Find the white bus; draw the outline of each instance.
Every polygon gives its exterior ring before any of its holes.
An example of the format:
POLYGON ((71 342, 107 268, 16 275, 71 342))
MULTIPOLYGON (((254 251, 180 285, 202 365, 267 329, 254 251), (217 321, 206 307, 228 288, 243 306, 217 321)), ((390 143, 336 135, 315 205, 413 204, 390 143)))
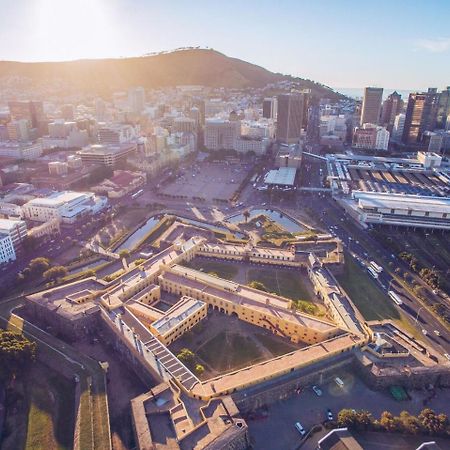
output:
POLYGON ((141 189, 139 190, 133 194, 131 196, 132 199, 134 199, 138 197, 143 194, 144 190, 143 192, 143 189, 141 189))
POLYGON ((378 277, 378 274, 370 265, 367 269, 370 275, 375 279, 379 278, 378 277))
POLYGON ((394 302, 395 303, 400 306, 403 302, 402 301, 397 294, 397 293, 391 290, 387 292, 389 293, 388 294, 394 302))
POLYGON ((370 265, 377 274, 378 272, 378 274, 382 272, 383 270, 384 269, 373 261, 372 262, 371 260, 370 265))

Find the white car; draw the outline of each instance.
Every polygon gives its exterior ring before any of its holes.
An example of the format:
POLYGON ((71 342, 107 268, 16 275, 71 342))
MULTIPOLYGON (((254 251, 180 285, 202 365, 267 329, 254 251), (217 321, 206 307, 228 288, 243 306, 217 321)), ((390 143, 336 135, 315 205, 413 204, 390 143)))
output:
POLYGON ((436 336, 440 337, 441 335, 439 331, 437 330, 435 330, 433 331, 436 336))
POLYGON ((306 431, 302 425, 301 426, 300 422, 296 422, 294 426, 295 426, 295 427, 302 437, 304 437, 306 433, 306 431))
POLYGON ((421 332, 422 330, 423 335, 426 335, 424 336, 428 335, 428 333, 426 329, 422 329, 421 332))
POLYGON ((322 396, 323 392, 322 391, 318 386, 314 385, 312 388, 313 392, 314 391, 317 396, 322 396))
POLYGON ((332 421, 334 419, 332 411, 329 408, 327 411, 327 420, 332 421))

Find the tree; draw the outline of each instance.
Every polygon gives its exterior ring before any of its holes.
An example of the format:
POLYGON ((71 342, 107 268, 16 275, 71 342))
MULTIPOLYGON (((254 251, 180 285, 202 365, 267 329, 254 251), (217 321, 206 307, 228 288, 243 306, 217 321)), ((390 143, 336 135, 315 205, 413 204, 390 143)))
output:
POLYGON ((194 364, 195 360, 195 355, 191 350, 187 348, 183 348, 178 354, 177 357, 178 359, 187 365, 190 365, 194 364))
POLYGON ((36 343, 27 339, 22 335, 14 332, 2 330, 0 328, 0 376, 4 378, 8 378, 18 373, 23 373, 24 369, 31 363, 34 362, 36 354, 36 343))
POLYGON ((122 249, 119 253, 120 258, 127 258, 131 255, 130 254, 129 250, 125 249, 122 249))
POLYGON ((196 374, 200 376, 201 375, 203 374, 205 370, 204 366, 200 364, 196 364, 195 369, 196 374))
POLYGON ((45 271, 43 275, 46 280, 52 281, 56 280, 59 278, 66 276, 68 272, 66 267, 62 266, 54 266, 45 271))
POLYGON ((421 412, 418 417, 419 421, 425 430, 430 434, 439 434, 444 433, 446 429, 448 424, 448 417, 444 414, 436 414, 433 410, 429 408, 424 408, 421 412))
POLYGON ((371 413, 365 410, 359 410, 361 411, 357 411, 357 424, 356 424, 358 429, 362 429, 367 430, 373 423, 373 418, 371 413))
POLYGON ((247 210, 246 209, 243 213, 244 219, 245 217, 245 219, 246 224, 250 216, 250 212, 247 210))
POLYGON ((419 433, 421 429, 421 425, 417 417, 416 416, 412 416, 409 412, 405 411, 402 411, 399 416, 399 420, 404 431, 411 434, 417 434, 419 433))
POLYGON ((268 292, 268 290, 265 285, 261 282, 254 280, 247 284, 252 288, 260 290, 266 292, 268 292))
POLYGON ((400 423, 397 417, 393 416, 392 412, 384 411, 381 415, 379 422, 382 427, 387 431, 391 432, 398 431, 400 426, 400 423))
POLYGON ((49 269, 50 265, 50 262, 48 258, 40 257, 31 260, 28 266, 30 270, 30 274, 33 276, 37 276, 42 275, 45 271, 49 269))
POLYGON ((338 423, 339 427, 346 427, 350 428, 355 427, 357 420, 357 415, 355 410, 349 409, 342 409, 338 414, 338 423))

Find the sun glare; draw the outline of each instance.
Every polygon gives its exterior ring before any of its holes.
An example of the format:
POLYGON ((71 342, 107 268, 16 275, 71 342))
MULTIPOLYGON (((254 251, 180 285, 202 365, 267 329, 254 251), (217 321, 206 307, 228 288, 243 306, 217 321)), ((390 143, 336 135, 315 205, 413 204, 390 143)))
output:
POLYGON ((113 54, 114 42, 117 30, 113 21, 110 7, 111 3, 106 0, 37 0, 35 14, 37 30, 37 45, 46 49, 46 53, 49 59, 59 60, 64 59, 73 59, 91 57, 100 57, 113 54))

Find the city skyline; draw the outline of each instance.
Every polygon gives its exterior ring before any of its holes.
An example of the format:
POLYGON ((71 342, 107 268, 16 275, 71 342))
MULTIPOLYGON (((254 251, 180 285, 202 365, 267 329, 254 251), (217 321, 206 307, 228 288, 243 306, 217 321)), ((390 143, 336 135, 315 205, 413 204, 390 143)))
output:
POLYGON ((144 54, 189 46, 210 47, 226 54, 264 67, 270 70, 314 80, 336 88, 360 88, 366 86, 393 87, 406 90, 425 90, 429 85, 442 90, 448 83, 444 75, 450 72, 450 35, 446 35, 445 27, 450 8, 447 2, 439 0, 429 2, 426 9, 421 8, 419 2, 397 2, 393 5, 384 1, 374 4, 364 4, 351 0, 344 2, 324 1, 317 5, 287 1, 275 6, 269 2, 247 2, 243 5, 233 0, 225 10, 217 3, 173 1, 165 6, 152 1, 135 0, 89 1, 19 0, 13 3, 2 1, 3 25, 0 29, 0 59, 5 60, 32 61, 57 61, 79 59, 140 56, 144 54), (366 17, 380 17, 367 23, 366 17), (441 67, 439 71, 430 69, 437 66, 441 67))

